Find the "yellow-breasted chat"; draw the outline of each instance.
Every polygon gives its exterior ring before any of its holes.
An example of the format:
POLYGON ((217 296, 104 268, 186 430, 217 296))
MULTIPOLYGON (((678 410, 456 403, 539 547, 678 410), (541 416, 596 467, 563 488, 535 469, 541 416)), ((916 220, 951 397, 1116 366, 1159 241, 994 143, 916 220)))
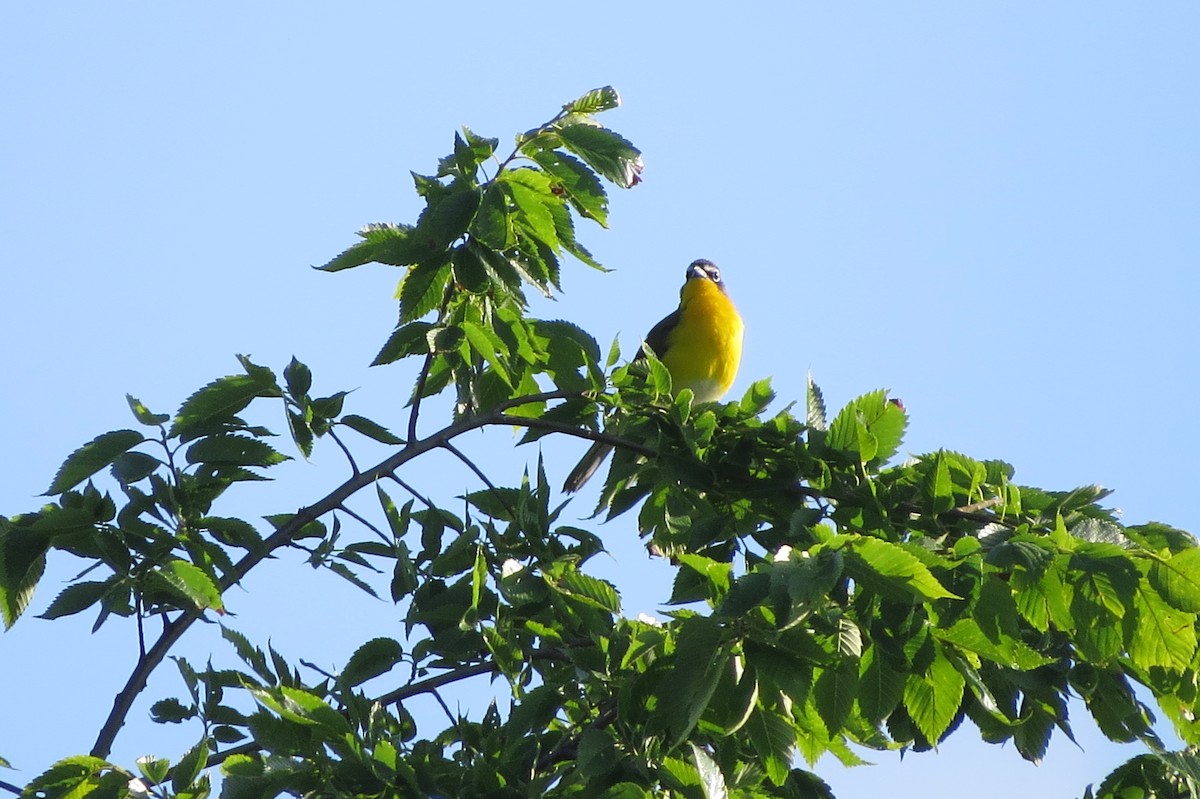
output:
MULTIPOLYGON (((689 264, 678 308, 651 328, 645 339, 646 344, 671 373, 673 390, 691 389, 697 402, 716 401, 729 390, 736 376, 741 356, 744 327, 742 320, 728 295, 718 267, 710 261, 700 259, 689 264)), ((612 450, 612 445, 596 441, 568 476, 562 489, 567 492, 577 491, 588 481, 612 450)))

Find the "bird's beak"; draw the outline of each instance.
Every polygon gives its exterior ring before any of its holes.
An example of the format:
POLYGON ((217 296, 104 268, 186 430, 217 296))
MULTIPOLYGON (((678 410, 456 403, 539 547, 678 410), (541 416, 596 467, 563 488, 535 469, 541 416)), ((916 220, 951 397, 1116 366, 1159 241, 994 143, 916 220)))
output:
POLYGON ((699 265, 691 265, 687 273, 687 279, 698 278, 703 279, 707 279, 707 274, 699 265))

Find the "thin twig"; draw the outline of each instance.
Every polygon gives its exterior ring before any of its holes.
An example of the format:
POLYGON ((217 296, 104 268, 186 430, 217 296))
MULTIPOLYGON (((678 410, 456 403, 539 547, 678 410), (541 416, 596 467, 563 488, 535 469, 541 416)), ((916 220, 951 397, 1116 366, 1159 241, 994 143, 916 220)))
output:
POLYGON ((412 496, 422 502, 426 507, 431 509, 435 507, 431 500, 424 496, 409 484, 394 473, 387 476, 398 484, 404 490, 412 496))
POLYGON ((350 451, 337 435, 331 425, 328 433, 345 455, 350 465, 353 474, 359 474, 359 469, 357 464, 350 451))
MULTIPOLYGON (((413 400, 407 430, 407 439, 411 442, 417 438, 417 426, 420 407, 425 388, 436 352, 431 348, 430 352, 426 354, 414 390, 413 400)), ((441 304, 438 310, 437 319, 439 323, 443 320, 453 295, 455 282, 449 281, 446 287, 441 304)))
POLYGON ((368 520, 345 505, 341 505, 340 510, 348 515, 373 532, 386 544, 390 545, 394 542, 386 536, 380 529, 368 520))
MULTIPOLYGON (((243 557, 219 582, 222 592, 241 581, 251 569, 282 547, 287 546, 304 526, 343 506, 349 497, 395 471, 401 466, 465 433, 488 426, 509 425, 533 427, 628 447, 642 454, 653 454, 652 450, 616 437, 545 420, 511 416, 504 413, 508 409, 537 402, 583 396, 578 392, 555 391, 515 398, 500 403, 490 412, 460 420, 423 440, 410 440, 405 447, 374 466, 351 477, 319 501, 301 510, 264 540, 261 547, 243 557)), ((115 739, 136 699, 144 688, 149 677, 161 663, 174 645, 200 616, 199 612, 190 609, 165 626, 161 635, 138 661, 122 689, 114 698, 113 707, 101 728, 89 754, 104 759, 110 754, 115 739)))
POLYGON ((466 465, 484 484, 495 498, 508 512, 512 520, 516 522, 516 511, 507 501, 503 495, 486 474, 469 458, 451 443, 447 442, 443 448, 450 452, 466 465))

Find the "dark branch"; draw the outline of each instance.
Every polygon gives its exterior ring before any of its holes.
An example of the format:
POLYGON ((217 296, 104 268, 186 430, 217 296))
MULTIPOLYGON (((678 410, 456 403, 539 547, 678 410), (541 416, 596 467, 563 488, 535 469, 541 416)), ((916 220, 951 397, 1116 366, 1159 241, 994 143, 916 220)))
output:
MULTIPOLYGON (((420 441, 411 440, 405 447, 373 467, 355 474, 324 498, 300 511, 263 541, 263 546, 243 557, 221 581, 222 593, 241 581, 249 571, 277 550, 290 544, 295 535, 306 525, 343 506, 347 499, 383 477, 391 475, 404 464, 434 449, 441 448, 458 436, 484 427, 503 424, 536 427, 597 440, 609 440, 619 446, 627 443, 612 436, 597 438, 599 434, 566 425, 507 415, 504 411, 521 405, 580 396, 579 392, 555 391, 515 398, 500 403, 491 411, 461 420, 420 441)), ((122 690, 114 698, 113 707, 100 730, 91 750, 92 756, 106 759, 136 699, 144 689, 149 677, 180 638, 201 615, 195 611, 187 611, 165 626, 160 636, 138 661, 122 690)), ((646 454, 646 448, 628 444, 646 454)))

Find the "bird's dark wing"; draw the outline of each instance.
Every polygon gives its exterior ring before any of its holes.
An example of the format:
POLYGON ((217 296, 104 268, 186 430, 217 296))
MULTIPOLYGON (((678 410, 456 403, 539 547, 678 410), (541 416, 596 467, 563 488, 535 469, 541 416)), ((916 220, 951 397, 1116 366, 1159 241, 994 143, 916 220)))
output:
MULTIPOLYGON (((658 358, 662 359, 665 355, 669 344, 668 338, 670 333, 679 323, 681 314, 678 308, 653 326, 645 338, 646 342, 658 358)), ((640 352, 638 358, 642 357, 640 352)))

